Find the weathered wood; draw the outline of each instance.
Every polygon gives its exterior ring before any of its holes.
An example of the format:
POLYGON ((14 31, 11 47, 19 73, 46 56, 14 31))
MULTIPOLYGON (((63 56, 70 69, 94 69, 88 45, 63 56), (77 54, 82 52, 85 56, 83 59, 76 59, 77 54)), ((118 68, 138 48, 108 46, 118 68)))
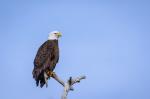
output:
POLYGON ((76 78, 73 79, 71 76, 67 82, 65 82, 62 80, 54 73, 52 77, 64 87, 64 89, 62 94, 61 99, 67 99, 68 92, 71 90, 71 91, 75 90, 73 89, 73 85, 76 83, 79 83, 81 80, 86 78, 86 76, 80 76, 76 78))
POLYGON ((56 74, 57 73, 53 73, 52 77, 63 86, 65 86, 65 85, 64 81, 59 78, 56 74))

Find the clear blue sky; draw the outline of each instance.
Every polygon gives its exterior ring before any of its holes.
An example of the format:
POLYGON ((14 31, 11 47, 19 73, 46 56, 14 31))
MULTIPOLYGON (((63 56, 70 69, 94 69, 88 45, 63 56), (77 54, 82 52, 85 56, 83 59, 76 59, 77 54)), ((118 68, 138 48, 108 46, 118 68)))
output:
POLYGON ((83 74, 87 76, 87 79, 82 81, 80 84, 75 85, 75 91, 69 93, 68 99, 150 99, 150 0, 75 0, 74 1, 68 0, 23 0, 25 1, 17 0, 1 0, 0 3, 0 58, 0 73, 1 77, 0 84, 0 95, 1 99, 59 99, 64 88, 53 79, 49 80, 49 88, 38 88, 35 86, 35 82, 32 77, 33 61, 39 47, 43 42, 47 40, 48 33, 53 30, 58 30, 62 32, 63 36, 60 40, 60 60, 55 70, 55 71, 62 79, 67 80, 71 76, 75 77, 83 74))

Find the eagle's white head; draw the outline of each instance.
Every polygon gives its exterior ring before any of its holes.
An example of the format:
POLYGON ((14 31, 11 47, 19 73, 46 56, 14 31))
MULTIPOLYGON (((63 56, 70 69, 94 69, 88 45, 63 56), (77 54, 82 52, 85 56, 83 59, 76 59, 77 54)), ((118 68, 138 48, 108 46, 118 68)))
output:
POLYGON ((61 32, 57 31, 54 31, 50 32, 48 36, 48 40, 58 40, 58 37, 59 39, 62 35, 61 32))

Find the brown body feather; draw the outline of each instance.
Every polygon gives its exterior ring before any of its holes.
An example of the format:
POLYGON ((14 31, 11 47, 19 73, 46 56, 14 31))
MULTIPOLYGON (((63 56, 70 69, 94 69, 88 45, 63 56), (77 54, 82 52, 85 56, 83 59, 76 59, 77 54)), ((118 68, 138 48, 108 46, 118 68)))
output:
POLYGON ((58 40, 48 40, 43 44, 42 44, 38 50, 38 51, 34 60, 34 66, 33 73, 33 77, 36 81, 37 86, 38 86, 40 82, 40 85, 42 88, 45 83, 44 76, 44 72, 48 71, 52 72, 54 70, 57 63, 59 59, 59 53, 58 40))

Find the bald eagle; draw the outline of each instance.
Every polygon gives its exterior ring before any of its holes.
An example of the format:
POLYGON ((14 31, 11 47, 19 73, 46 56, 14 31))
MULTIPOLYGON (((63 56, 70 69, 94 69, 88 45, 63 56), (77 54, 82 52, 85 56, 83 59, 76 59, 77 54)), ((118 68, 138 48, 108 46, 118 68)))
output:
POLYGON ((52 77, 52 76, 54 72, 53 72, 55 68, 57 63, 58 63, 59 57, 59 53, 58 38, 62 36, 60 32, 58 31, 53 31, 49 34, 48 39, 48 40, 42 44, 38 50, 34 60, 34 67, 32 72, 33 76, 34 80, 35 79, 37 87, 40 84, 41 89, 46 83, 46 87, 48 86, 47 82, 48 78, 52 77))

